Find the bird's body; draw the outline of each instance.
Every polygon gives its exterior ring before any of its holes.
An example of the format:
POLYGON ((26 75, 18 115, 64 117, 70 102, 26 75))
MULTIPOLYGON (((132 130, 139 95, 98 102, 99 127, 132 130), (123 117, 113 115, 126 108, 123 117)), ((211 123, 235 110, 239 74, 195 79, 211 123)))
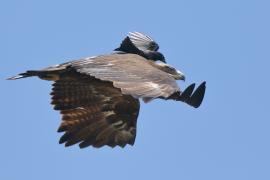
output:
POLYGON ((140 106, 139 99, 143 99, 146 103, 156 98, 167 99, 171 99, 185 102, 194 107, 200 106, 205 92, 205 82, 200 85, 193 94, 194 84, 190 85, 183 93, 178 86, 175 80, 184 79, 184 75, 169 65, 162 63, 156 63, 136 53, 117 53, 81 59, 49 67, 41 70, 28 71, 8 79, 18 79, 33 76, 37 76, 42 79, 54 81, 52 92, 52 102, 55 110, 59 110, 62 115, 62 123, 57 131, 66 133, 60 138, 60 143, 64 143, 68 146, 79 143, 81 148, 89 146, 100 147, 106 145, 113 147, 117 145, 123 147, 127 144, 133 145, 136 137, 136 124, 140 106))

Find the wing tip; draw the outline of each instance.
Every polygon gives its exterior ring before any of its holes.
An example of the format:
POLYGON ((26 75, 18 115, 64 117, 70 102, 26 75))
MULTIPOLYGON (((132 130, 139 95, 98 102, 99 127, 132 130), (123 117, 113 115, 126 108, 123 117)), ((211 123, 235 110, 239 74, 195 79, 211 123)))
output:
POLYGON ((193 107, 196 108, 200 107, 204 98, 206 87, 206 81, 203 81, 194 91, 195 85, 195 83, 193 83, 186 88, 180 95, 181 96, 177 97, 177 100, 180 101, 184 102, 193 107))
POLYGON ((5 79, 8 80, 14 80, 24 78, 26 76, 20 75, 17 75, 13 76, 5 79))
POLYGON ((190 104, 195 108, 201 107, 199 106, 201 105, 205 95, 206 85, 206 81, 203 81, 205 82, 201 83, 195 91, 190 98, 190 104))

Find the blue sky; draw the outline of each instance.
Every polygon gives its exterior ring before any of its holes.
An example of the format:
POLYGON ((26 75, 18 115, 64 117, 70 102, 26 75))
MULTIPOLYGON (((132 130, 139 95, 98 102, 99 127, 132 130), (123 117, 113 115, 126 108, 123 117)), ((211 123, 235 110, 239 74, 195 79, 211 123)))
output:
POLYGON ((251 179, 270 180, 270 130, 269 90, 270 46, 269 2, 265 1, 234 0, 220 1, 209 0, 203 1, 196 0, 186 1, 88 1, 84 0, 72 1, 58 1, 10 0, 0 2, 1 40, 0 44, 1 52, 0 80, 1 86, 1 115, 0 138, 1 143, 0 164, 0 179, 26 179, 30 180, 65 179, 145 179, 228 180, 251 179), (36 69, 78 58, 109 53, 117 47, 128 31, 140 31, 149 34, 160 44, 160 51, 164 53, 168 62, 186 74, 186 82, 179 82, 180 87, 186 87, 189 83, 207 81, 207 90, 204 102, 198 110, 179 102, 157 100, 147 104, 142 104, 138 122, 138 130, 135 145, 124 148, 80 149, 76 146, 67 148, 57 143, 61 134, 56 132, 60 122, 60 114, 52 109, 50 102, 50 82, 42 81, 36 78, 32 78, 15 81, 6 81, 5 78, 30 69, 36 69))

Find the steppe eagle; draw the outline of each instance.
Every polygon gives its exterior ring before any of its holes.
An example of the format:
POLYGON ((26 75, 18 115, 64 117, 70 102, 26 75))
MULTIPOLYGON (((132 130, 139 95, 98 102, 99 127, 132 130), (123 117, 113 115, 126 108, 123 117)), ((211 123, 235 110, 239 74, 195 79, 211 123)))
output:
POLYGON ((148 102, 154 99, 159 98, 167 100, 170 99, 184 102, 196 108, 199 107, 203 99, 206 87, 204 81, 194 92, 195 84, 192 84, 183 91, 177 85, 176 80, 184 80, 185 76, 179 71, 169 65, 164 63, 166 58, 160 53, 156 53, 158 49, 158 45, 149 36, 136 32, 130 34, 122 43, 120 47, 116 49, 116 53, 80 59, 53 66, 40 70, 30 70, 7 79, 12 80, 33 76, 36 76, 42 79, 54 81, 52 91, 52 102, 55 110, 59 110, 62 115, 62 122, 57 132, 65 132, 58 143, 65 143, 65 147, 78 143, 81 148, 89 146, 100 147, 107 145, 111 147, 119 146, 123 147, 127 144, 133 145, 136 137, 136 125, 140 107, 139 99, 148 102), (158 63, 157 60, 164 61, 158 63))

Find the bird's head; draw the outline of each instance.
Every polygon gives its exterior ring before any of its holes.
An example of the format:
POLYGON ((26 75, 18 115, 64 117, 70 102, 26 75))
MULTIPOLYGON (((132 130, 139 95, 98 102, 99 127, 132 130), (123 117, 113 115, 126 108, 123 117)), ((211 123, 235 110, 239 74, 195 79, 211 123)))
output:
POLYGON ((185 75, 180 71, 169 65, 168 64, 159 62, 160 63, 156 63, 157 67, 161 70, 167 73, 172 76, 175 80, 181 80, 185 81, 185 75))

